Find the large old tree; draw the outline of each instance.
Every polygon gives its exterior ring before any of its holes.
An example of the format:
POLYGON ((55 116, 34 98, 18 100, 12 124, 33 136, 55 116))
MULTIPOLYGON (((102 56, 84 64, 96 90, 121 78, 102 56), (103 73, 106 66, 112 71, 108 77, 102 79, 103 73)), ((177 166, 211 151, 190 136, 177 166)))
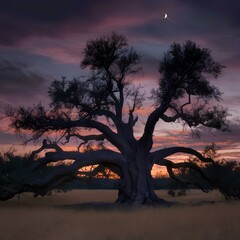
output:
POLYGON ((126 38, 120 34, 112 33, 113 34, 88 41, 83 52, 82 68, 89 70, 90 74, 84 78, 55 80, 51 85, 48 92, 51 102, 49 110, 39 104, 31 108, 25 108, 11 109, 8 113, 12 121, 12 126, 18 133, 31 134, 31 140, 42 139, 43 143, 41 148, 33 152, 30 157, 37 159, 29 167, 28 172, 38 172, 47 164, 65 160, 73 160, 67 164, 52 170, 49 174, 29 180, 26 178, 18 188, 11 188, 11 184, 1 189, 1 199, 8 199, 18 193, 26 191, 42 194, 70 179, 75 175, 80 174, 93 176, 103 169, 109 169, 120 177, 119 192, 117 202, 138 204, 162 202, 154 192, 151 171, 154 164, 165 166, 170 176, 176 178, 173 169, 181 167, 192 168, 204 177, 200 169, 193 163, 174 163, 167 158, 175 153, 184 153, 192 155, 205 162, 212 161, 193 149, 185 147, 173 147, 152 151, 153 145, 153 135, 157 123, 169 123, 176 122, 188 127, 194 131, 201 125, 213 129, 225 130, 227 126, 227 110, 221 107, 218 103, 221 99, 221 92, 214 86, 209 83, 208 79, 217 78, 223 67, 213 60, 209 50, 198 47, 195 43, 188 41, 182 45, 174 43, 160 61, 159 68, 160 77, 158 87, 151 92, 154 103, 154 109, 142 125, 141 136, 135 137, 134 128, 138 121, 137 111, 142 107, 144 97, 141 88, 133 83, 133 76, 141 70, 139 66, 140 58, 134 49, 128 46, 126 38), (68 142, 72 143, 75 137, 82 145, 75 151, 67 151, 59 144, 68 142), (93 141, 98 146, 104 141, 105 147, 93 147, 90 151, 84 151, 82 146, 93 141), (48 148, 48 150, 37 158, 36 155, 48 148), (87 166, 95 166, 92 168, 81 169, 87 166))

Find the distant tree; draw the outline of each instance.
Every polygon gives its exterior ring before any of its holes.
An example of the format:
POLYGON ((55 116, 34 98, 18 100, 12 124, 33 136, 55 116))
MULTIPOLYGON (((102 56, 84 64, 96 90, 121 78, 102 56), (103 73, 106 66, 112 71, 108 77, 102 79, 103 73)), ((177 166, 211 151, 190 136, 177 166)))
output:
POLYGON ((214 160, 214 164, 204 163, 200 162, 197 158, 190 158, 189 161, 199 166, 210 181, 212 185, 209 185, 209 182, 203 182, 199 175, 194 172, 190 170, 185 176, 187 178, 194 179, 200 184, 209 186, 205 188, 214 189, 218 189, 222 193, 226 200, 236 199, 240 199, 240 163, 236 161, 228 161, 222 158, 221 154, 219 154, 216 144, 212 142, 212 144, 206 146, 203 152, 203 156, 212 158, 214 160))
POLYGON ((140 71, 140 57, 133 48, 129 47, 126 38, 122 35, 113 32, 112 34, 88 41, 83 52, 82 68, 90 70, 91 74, 85 79, 80 78, 56 80, 51 84, 48 93, 51 100, 50 108, 47 109, 40 104, 31 108, 21 107, 17 109, 8 109, 7 114, 12 120, 12 126, 18 134, 32 134, 32 140, 44 139, 42 147, 31 154, 32 159, 43 150, 50 149, 54 150, 46 153, 35 162, 31 171, 38 171, 47 164, 68 159, 73 160, 71 164, 55 170, 43 177, 37 177, 29 182, 25 182, 16 189, 6 188, 1 192, 0 196, 4 195, 5 199, 10 198, 15 194, 26 191, 43 192, 52 185, 54 186, 77 174, 82 167, 94 165, 98 165, 111 170, 118 174, 121 180, 117 202, 137 204, 165 202, 154 193, 151 171, 154 164, 165 166, 171 177, 175 177, 172 169, 181 167, 191 168, 205 176, 199 167, 193 163, 174 163, 166 158, 171 155, 177 153, 187 153, 197 157, 204 162, 212 162, 211 158, 205 157, 193 149, 185 147, 171 147, 151 152, 153 145, 153 133, 158 122, 176 122, 190 127, 194 132, 200 126, 226 131, 228 111, 219 105, 215 106, 214 101, 220 102, 221 94, 217 88, 209 83, 208 78, 217 78, 223 67, 212 59, 209 49, 201 48, 191 41, 187 41, 184 45, 174 43, 160 61, 159 68, 160 78, 158 87, 152 91, 152 98, 155 102, 155 108, 149 116, 143 126, 142 135, 137 139, 134 134, 134 127, 138 121, 137 110, 142 107, 144 97, 140 86, 133 85, 133 76, 140 71), (66 151, 59 146, 64 137, 68 142, 74 138, 84 143, 92 141, 99 142, 103 141, 113 147, 92 150, 85 152, 81 151, 81 147, 75 151, 66 151), (59 140, 54 142, 49 140, 52 134, 59 136, 59 140))

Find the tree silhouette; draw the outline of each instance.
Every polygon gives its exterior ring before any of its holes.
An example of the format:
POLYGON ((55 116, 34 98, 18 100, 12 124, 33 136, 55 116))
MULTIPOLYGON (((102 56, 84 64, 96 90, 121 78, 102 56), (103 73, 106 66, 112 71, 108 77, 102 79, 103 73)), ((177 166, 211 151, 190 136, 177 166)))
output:
MULTIPOLYGON (((219 190, 219 192, 223 195, 226 200, 240 199, 240 163, 236 161, 232 161, 226 160, 218 153, 218 148, 215 143, 210 144, 205 147, 203 152, 203 156, 208 157, 214 160, 214 164, 200 162, 196 157, 189 159, 189 161, 200 167, 206 176, 208 176, 212 185, 208 186, 210 188, 214 187, 214 188, 219 190)), ((207 182, 204 183, 197 173, 191 170, 184 174, 186 178, 190 178, 196 180, 194 181, 202 182, 202 185, 210 184, 207 182)))
POLYGON ((209 50, 198 47, 195 43, 188 41, 182 45, 175 43, 169 49, 160 62, 159 67, 160 78, 158 88, 151 92, 156 107, 147 118, 146 122, 143 126, 142 134, 138 139, 134 135, 134 126, 138 121, 137 110, 142 107, 144 96, 140 87, 133 84, 132 77, 142 69, 139 67, 140 57, 133 48, 129 47, 126 38, 122 35, 113 32, 112 34, 88 41, 83 52, 82 68, 90 70, 91 74, 84 79, 76 78, 70 81, 65 78, 61 80, 55 80, 51 85, 48 92, 51 100, 50 109, 47 109, 40 104, 31 108, 8 109, 7 115, 12 119, 12 126, 18 134, 32 134, 31 140, 44 139, 41 148, 32 152, 30 158, 35 158, 37 154, 46 149, 53 149, 36 161, 29 167, 29 172, 38 171, 47 164, 63 160, 73 160, 72 163, 52 171, 47 175, 30 182, 25 182, 18 189, 5 188, 1 191, 5 200, 22 191, 43 192, 49 190, 49 186, 56 186, 77 174, 82 167, 94 165, 98 166, 84 173, 95 175, 100 169, 107 168, 118 174, 121 180, 117 202, 138 204, 164 202, 154 192, 151 171, 154 164, 165 166, 170 176, 176 178, 173 169, 182 167, 194 169, 205 177, 200 168, 192 163, 175 163, 166 158, 176 153, 185 153, 195 156, 204 162, 212 162, 212 158, 207 158, 193 149, 185 147, 173 147, 152 151, 153 143, 153 133, 158 122, 175 122, 189 126, 195 133, 200 126, 222 130, 227 130, 227 110, 219 105, 216 106, 212 103, 221 101, 221 93, 217 88, 209 83, 208 78, 217 78, 223 67, 212 58, 209 50), (74 138, 78 139, 81 143, 77 151, 67 151, 58 145, 65 139, 68 143, 74 138), (92 141, 100 143, 104 141, 109 147, 94 148, 90 151, 81 151, 81 144, 86 144, 92 141), (59 137, 58 141, 50 141, 51 135, 57 133, 59 137))

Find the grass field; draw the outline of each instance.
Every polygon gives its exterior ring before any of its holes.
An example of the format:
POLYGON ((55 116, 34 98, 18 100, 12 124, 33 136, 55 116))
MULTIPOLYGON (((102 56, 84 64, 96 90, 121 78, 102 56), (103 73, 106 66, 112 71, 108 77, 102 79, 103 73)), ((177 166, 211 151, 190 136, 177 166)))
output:
POLYGON ((151 240, 159 239, 174 240, 240 240, 240 202, 226 202, 215 192, 207 194, 202 193, 196 190, 191 190, 186 196, 180 197, 172 197, 167 195, 166 191, 156 191, 159 195, 167 200, 181 203, 182 204, 170 207, 143 207, 136 209, 119 209, 98 207, 90 208, 89 205, 78 205, 79 203, 90 202, 112 202, 116 199, 117 191, 109 190, 76 190, 66 193, 60 193, 45 197, 34 198, 28 195, 22 195, 20 201, 16 198, 6 202, 0 202, 0 240, 82 240, 95 239, 104 240, 119 239, 140 240, 144 239, 151 240))

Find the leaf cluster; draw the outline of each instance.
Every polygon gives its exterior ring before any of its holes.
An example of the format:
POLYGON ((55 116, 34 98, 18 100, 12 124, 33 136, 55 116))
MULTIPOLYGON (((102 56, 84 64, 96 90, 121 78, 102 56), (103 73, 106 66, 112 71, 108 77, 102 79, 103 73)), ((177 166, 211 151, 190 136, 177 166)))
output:
POLYGON ((215 86, 211 85, 207 79, 207 77, 212 77, 217 78, 221 72, 223 66, 218 63, 214 61, 209 50, 207 49, 198 47, 193 41, 188 41, 182 45, 176 43, 172 44, 168 52, 164 56, 159 65, 159 71, 161 75, 159 93, 159 97, 163 98, 165 93, 171 89, 168 88, 174 88, 174 99, 182 98, 186 94, 193 95, 208 100, 214 98, 218 100, 221 96, 221 93, 215 86))

